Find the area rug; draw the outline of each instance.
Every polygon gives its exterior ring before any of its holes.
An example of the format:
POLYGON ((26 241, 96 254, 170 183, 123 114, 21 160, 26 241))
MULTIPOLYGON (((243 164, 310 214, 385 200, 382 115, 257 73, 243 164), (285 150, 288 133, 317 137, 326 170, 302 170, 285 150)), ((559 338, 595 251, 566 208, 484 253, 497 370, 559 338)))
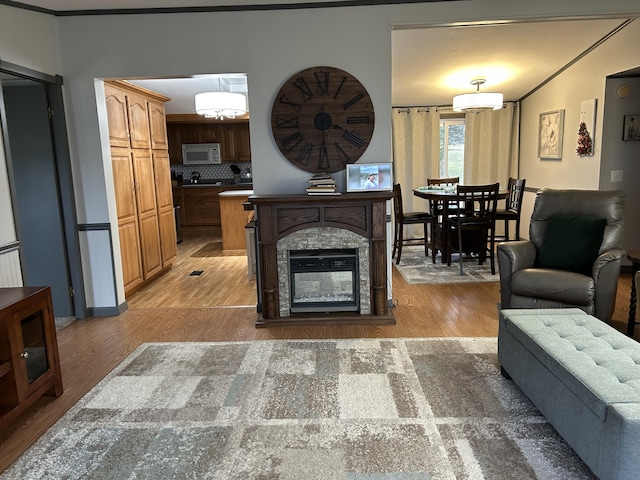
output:
POLYGON ((446 262, 442 264, 442 258, 439 253, 436 257, 436 264, 432 263, 431 254, 425 256, 424 246, 404 246, 402 252, 400 264, 392 263, 408 284, 436 284, 478 282, 495 282, 499 281, 497 258, 495 263, 496 275, 491 274, 490 262, 487 258, 483 265, 479 265, 477 257, 463 255, 463 266, 464 274, 460 276, 458 253, 452 256, 451 266, 447 266, 446 262))
POLYGON ((587 479, 595 477, 512 382, 500 376, 496 353, 496 338, 285 340, 243 342, 144 344, 94 388, 4 474, 3 479, 268 479, 299 480, 321 479, 370 480, 499 479, 587 479))

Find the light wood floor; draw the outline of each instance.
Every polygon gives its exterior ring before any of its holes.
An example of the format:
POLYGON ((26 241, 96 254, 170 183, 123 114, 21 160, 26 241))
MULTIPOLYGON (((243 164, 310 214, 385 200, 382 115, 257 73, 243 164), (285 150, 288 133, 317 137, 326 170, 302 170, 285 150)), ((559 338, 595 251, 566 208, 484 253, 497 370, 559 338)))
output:
MULTIPOLYGON (((352 338, 359 337, 382 338, 463 336, 497 336, 498 283, 431 285, 409 285, 393 268, 393 296, 397 303, 395 310, 396 325, 321 326, 309 327, 296 326, 256 329, 254 325, 257 315, 255 281, 248 281, 245 251, 222 252, 217 244, 221 232, 208 228, 197 228, 183 232, 184 241, 179 247, 179 256, 173 268, 159 279, 128 298, 129 310, 116 317, 91 318, 77 321, 58 333, 58 339, 63 377, 64 393, 59 399, 43 398, 0 435, 0 473, 13 462, 72 406, 138 346, 143 342, 223 341, 265 339, 318 338, 352 338), (194 270, 204 271, 199 277, 188 276, 194 270)), ((616 308, 612 324, 624 333, 626 327, 631 275, 623 274, 620 279, 616 308)))

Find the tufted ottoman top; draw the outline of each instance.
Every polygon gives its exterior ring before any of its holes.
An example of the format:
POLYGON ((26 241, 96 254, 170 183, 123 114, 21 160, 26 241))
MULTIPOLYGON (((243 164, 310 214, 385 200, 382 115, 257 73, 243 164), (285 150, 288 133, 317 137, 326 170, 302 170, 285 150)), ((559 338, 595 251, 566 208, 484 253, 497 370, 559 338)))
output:
POLYGON ((557 310, 503 310, 501 314, 505 320, 505 326, 510 333, 565 385, 570 389, 602 420, 606 420, 607 404, 618 403, 640 403, 640 344, 604 323, 600 320, 577 309, 559 309, 557 310))

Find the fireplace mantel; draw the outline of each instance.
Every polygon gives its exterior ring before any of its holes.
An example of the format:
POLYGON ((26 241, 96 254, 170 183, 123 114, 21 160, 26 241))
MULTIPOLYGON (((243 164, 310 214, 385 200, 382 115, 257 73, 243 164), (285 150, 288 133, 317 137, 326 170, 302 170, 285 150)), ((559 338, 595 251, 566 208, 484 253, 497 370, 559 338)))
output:
POLYGON ((254 206, 256 222, 256 237, 258 245, 258 262, 259 316, 256 326, 269 326, 299 324, 391 324, 396 322, 388 306, 387 291, 387 216, 386 202, 394 195, 389 190, 375 192, 347 193, 340 195, 306 195, 252 196, 247 200, 254 206), (317 227, 333 227, 349 230, 369 240, 369 265, 371 293, 369 315, 349 312, 280 315, 277 257, 277 241, 297 231, 317 227))

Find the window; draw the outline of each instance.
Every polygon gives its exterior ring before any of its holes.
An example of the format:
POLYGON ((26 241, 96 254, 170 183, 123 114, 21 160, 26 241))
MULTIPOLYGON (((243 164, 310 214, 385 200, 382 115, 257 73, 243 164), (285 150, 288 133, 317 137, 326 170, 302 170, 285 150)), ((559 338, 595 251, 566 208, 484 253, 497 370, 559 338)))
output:
POLYGON ((440 177, 459 177, 462 184, 464 180, 464 151, 465 129, 465 118, 440 118, 440 177))

